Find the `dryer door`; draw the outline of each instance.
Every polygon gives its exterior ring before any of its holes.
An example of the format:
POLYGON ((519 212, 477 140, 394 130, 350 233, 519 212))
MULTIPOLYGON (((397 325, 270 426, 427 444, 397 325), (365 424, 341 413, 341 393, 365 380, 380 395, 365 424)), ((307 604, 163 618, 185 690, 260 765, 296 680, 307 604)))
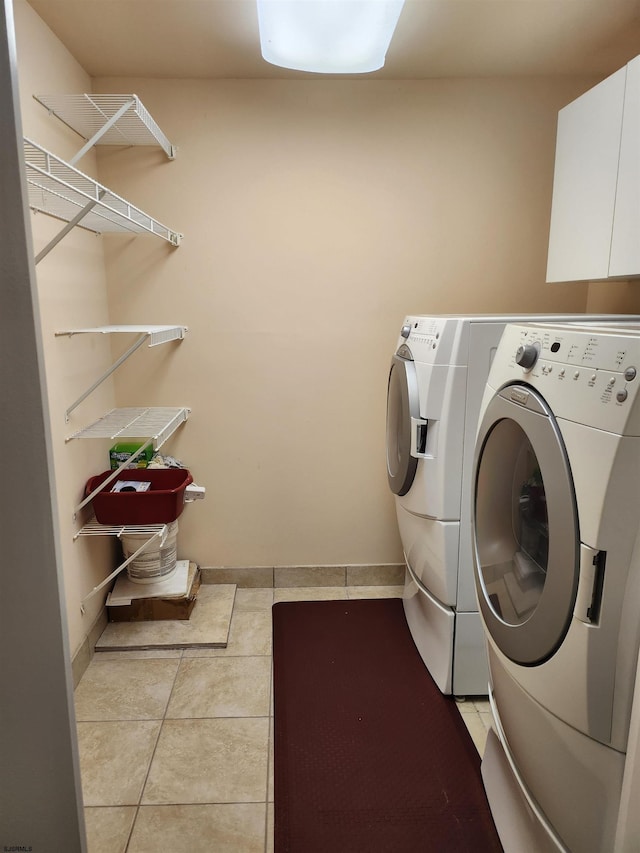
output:
POLYGON ((386 438, 387 473, 389 485, 393 493, 400 496, 404 495, 411 489, 417 466, 417 458, 412 455, 412 431, 419 420, 419 401, 417 377, 412 355, 408 347, 403 344, 393 357, 388 380, 386 438))
POLYGON ((576 503, 572 478, 562 438, 553 414, 542 397, 526 385, 509 385, 492 398, 480 425, 476 445, 474 468, 474 570, 479 603, 486 629, 502 652, 517 663, 534 666, 549 658, 559 647, 569 627, 575 602, 579 570, 579 540, 576 503))

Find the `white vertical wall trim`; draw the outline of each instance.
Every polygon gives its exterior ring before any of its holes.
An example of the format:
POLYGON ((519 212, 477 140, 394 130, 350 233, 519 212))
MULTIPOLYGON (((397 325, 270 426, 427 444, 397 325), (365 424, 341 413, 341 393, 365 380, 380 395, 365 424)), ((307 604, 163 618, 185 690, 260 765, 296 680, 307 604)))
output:
POLYGON ((0 446, 2 450, 2 494, 0 506, 0 849, 22 849, 40 853, 59 850, 68 853, 86 850, 70 665, 63 591, 48 413, 45 389, 35 277, 22 152, 22 134, 17 85, 17 72, 12 1, 3 0, 0 22, 0 204, 0 446))

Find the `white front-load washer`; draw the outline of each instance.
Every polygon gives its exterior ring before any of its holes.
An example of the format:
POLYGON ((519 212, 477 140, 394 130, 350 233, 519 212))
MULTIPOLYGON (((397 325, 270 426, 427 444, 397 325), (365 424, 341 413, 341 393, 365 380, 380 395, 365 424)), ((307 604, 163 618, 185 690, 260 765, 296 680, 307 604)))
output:
POLYGON ((520 853, 524 850, 605 853, 614 849, 640 635, 640 328, 541 324, 507 325, 492 365, 481 406, 473 468, 473 523, 475 579, 481 616, 487 638, 494 731, 490 733, 482 764, 484 785, 506 853, 520 853))
POLYGON ((405 615, 417 649, 440 690, 447 695, 486 695, 488 682, 485 642, 474 588, 471 525, 471 488, 473 456, 479 409, 491 364, 506 323, 545 320, 556 322, 580 321, 639 322, 628 315, 528 315, 451 315, 407 316, 404 320, 388 378, 387 413, 387 469, 389 485, 395 496, 397 518, 406 564, 404 600, 405 615))

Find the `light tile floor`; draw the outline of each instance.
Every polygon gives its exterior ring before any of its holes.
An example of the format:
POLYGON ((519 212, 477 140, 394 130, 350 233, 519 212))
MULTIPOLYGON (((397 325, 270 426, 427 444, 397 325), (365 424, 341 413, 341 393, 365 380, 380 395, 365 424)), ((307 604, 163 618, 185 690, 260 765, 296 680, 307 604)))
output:
MULTIPOLYGON (((401 597, 402 587, 316 587, 237 590, 227 648, 110 652, 96 653, 75 691, 75 700, 89 853, 268 853, 273 850, 273 780, 271 669, 271 606, 275 601, 401 597)), ((462 716, 479 751, 483 751, 490 720, 488 701, 475 699, 458 703, 462 716)))

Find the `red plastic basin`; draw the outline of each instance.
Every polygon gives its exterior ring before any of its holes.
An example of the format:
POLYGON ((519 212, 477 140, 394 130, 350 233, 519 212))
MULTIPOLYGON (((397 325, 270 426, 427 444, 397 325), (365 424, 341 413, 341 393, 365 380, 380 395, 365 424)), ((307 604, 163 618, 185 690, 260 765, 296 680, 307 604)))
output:
MULTIPOLYGON (((194 480, 187 469, 150 469, 125 469, 91 499, 97 521, 102 524, 117 525, 136 525, 168 523, 176 520, 184 508, 185 489, 194 480), (138 481, 151 481, 151 486, 147 492, 110 492, 117 480, 138 481)), ((85 489, 86 497, 114 472, 106 471, 91 478, 87 483, 85 489)))

